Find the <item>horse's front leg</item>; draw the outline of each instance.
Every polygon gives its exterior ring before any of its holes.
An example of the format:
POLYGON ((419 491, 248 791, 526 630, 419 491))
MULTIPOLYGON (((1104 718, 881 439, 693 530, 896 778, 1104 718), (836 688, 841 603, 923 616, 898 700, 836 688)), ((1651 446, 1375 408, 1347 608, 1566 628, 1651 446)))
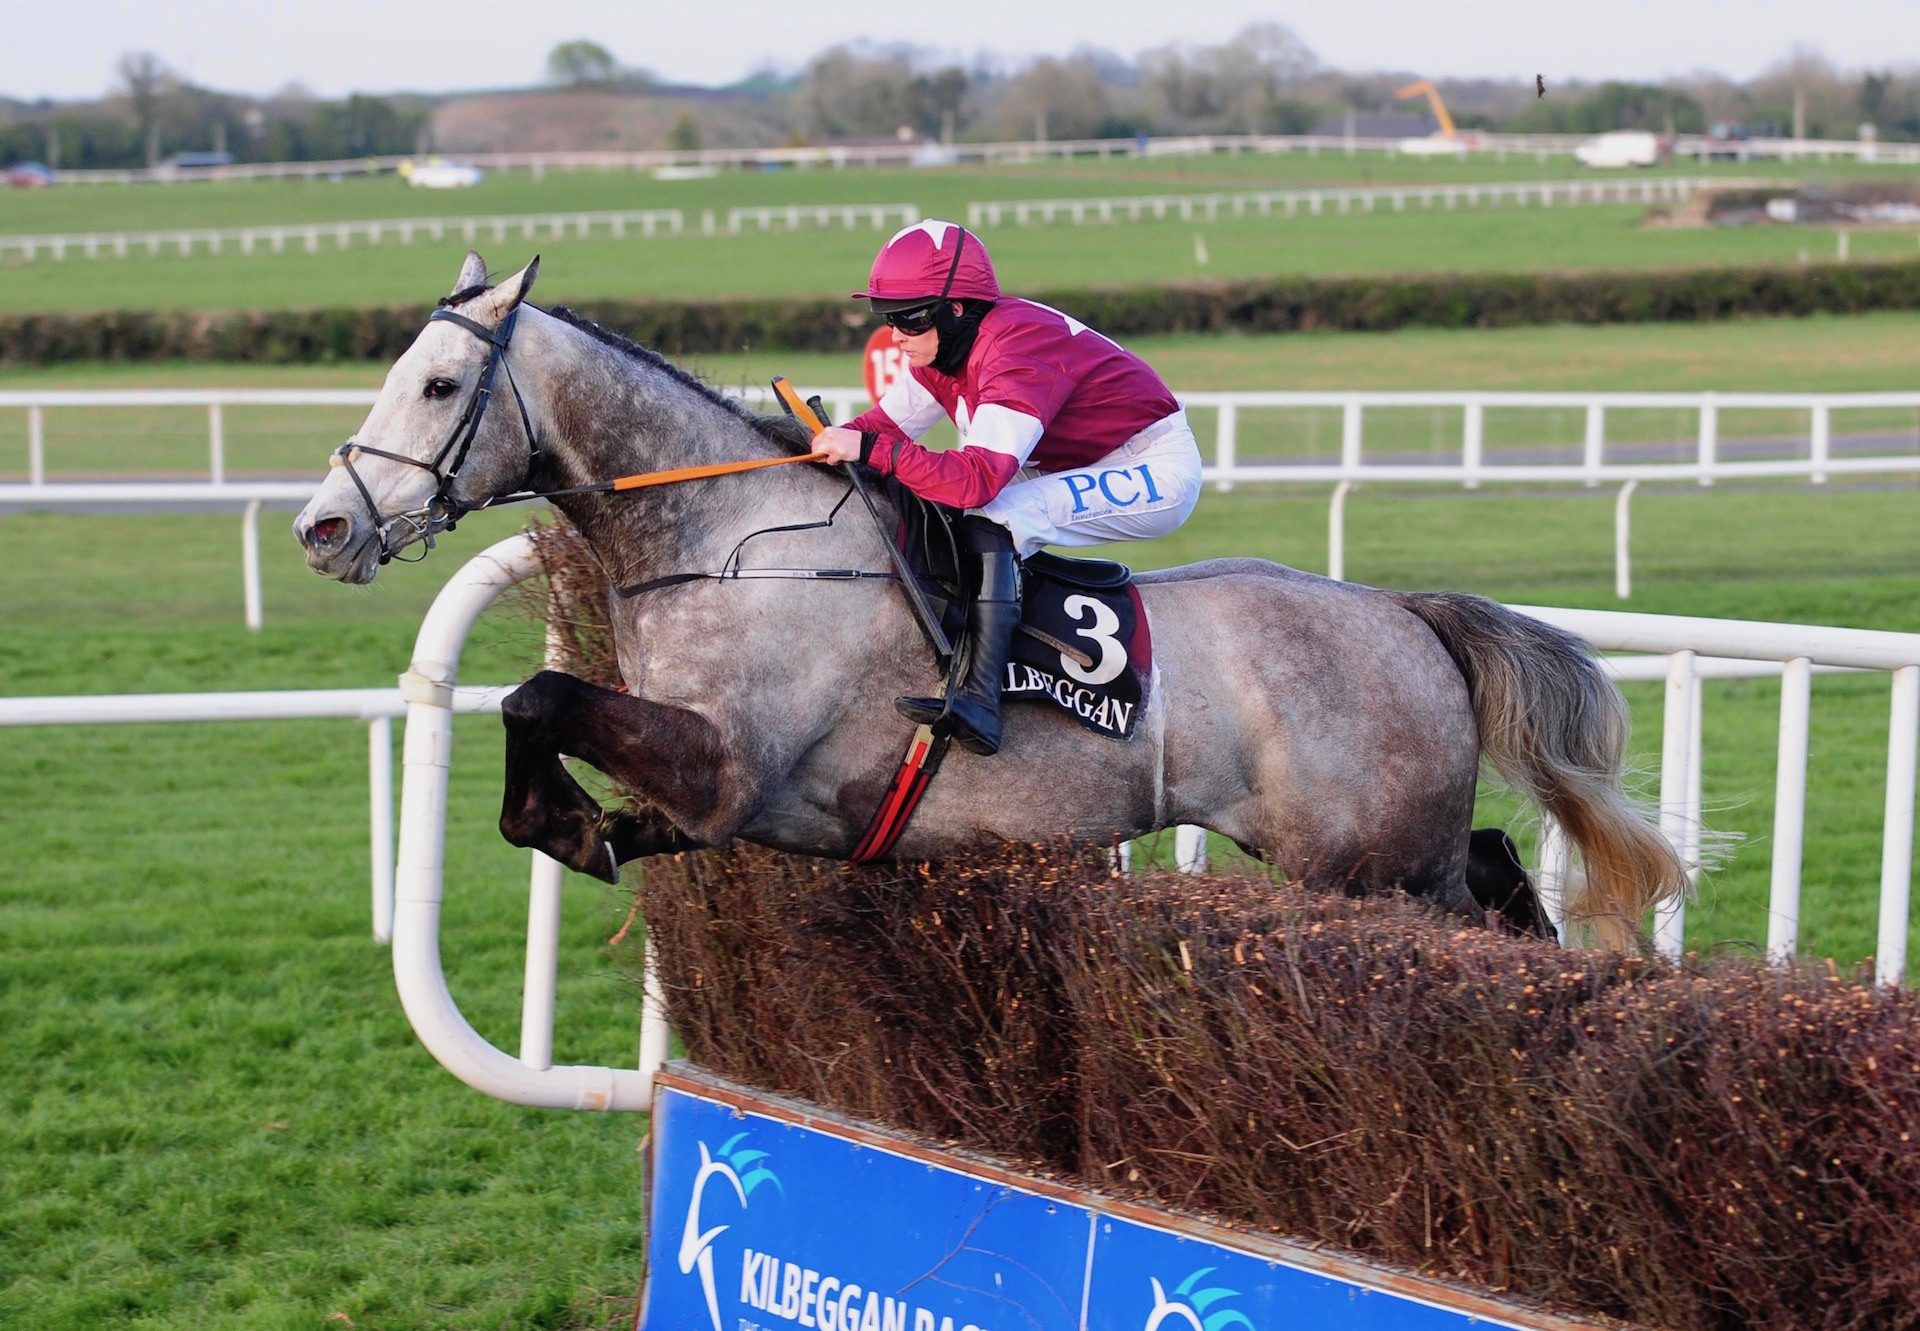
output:
POLYGON ((555 671, 541 671, 503 700, 502 715, 507 734, 506 777, 500 826, 503 836, 514 845, 537 849, 577 871, 614 883, 620 864, 646 855, 696 848, 728 835, 725 794, 730 784, 717 730, 698 713, 620 694, 555 671), (560 760, 563 753, 589 763, 647 802, 658 816, 606 812, 578 783, 560 760))

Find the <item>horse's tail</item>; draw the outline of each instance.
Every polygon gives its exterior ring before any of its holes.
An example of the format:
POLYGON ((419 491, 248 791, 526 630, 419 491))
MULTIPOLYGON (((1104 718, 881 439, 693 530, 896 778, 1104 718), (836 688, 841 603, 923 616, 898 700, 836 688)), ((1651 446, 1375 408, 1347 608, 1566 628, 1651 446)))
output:
POLYGON ((1603 946, 1624 947, 1633 942, 1646 909, 1681 898, 1687 887, 1686 865, 1657 825, 1657 813, 1623 789, 1622 773, 1630 720, 1624 700, 1582 639, 1481 597, 1454 593, 1395 593, 1398 600, 1432 629, 1466 678, 1483 749, 1497 770, 1555 820, 1581 854, 1586 870, 1566 901, 1569 921, 1586 925, 1603 946))

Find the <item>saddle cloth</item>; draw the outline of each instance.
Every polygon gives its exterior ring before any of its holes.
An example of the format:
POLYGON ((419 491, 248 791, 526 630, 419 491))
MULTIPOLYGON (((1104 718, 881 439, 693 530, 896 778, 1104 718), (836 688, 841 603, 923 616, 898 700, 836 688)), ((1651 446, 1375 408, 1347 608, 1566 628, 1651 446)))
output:
POLYGON ((1021 628, 1016 634, 1002 689, 1005 700, 1049 700, 1094 732, 1118 740, 1131 739, 1148 696, 1152 677, 1152 647, 1149 620, 1129 569, 1107 561, 1073 559, 1042 552, 1026 560, 1021 628))
MULTIPOLYGON (((1094 732, 1122 741, 1131 739, 1148 698, 1153 669, 1151 634, 1147 613, 1127 567, 1112 561, 1074 558, 1043 552, 1024 560, 1022 620, 1001 685, 1004 700, 1050 701, 1094 732)), ((914 497, 890 477, 887 486, 903 518, 895 538, 950 636, 958 634, 966 621, 956 555, 945 525, 955 515, 914 497)))

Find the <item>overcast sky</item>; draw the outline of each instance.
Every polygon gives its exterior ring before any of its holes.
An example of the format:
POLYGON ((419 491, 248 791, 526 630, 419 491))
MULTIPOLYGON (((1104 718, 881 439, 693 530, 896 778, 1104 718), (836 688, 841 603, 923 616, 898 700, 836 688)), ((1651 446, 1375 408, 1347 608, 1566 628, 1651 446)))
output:
POLYGON ((769 63, 791 71, 828 45, 863 38, 938 47, 964 60, 983 50, 1015 58, 1097 45, 1127 56, 1172 41, 1218 44, 1251 22, 1280 21, 1292 27, 1325 63, 1341 68, 1410 70, 1433 76, 1652 78, 1707 69, 1746 79, 1799 45, 1817 49, 1846 69, 1920 64, 1920 0, 1362 0, 1174 0, 1170 3, 1115 0, 924 0, 918 4, 865 0, 675 0, 202 0, 0 0, 0 93, 21 98, 97 96, 109 88, 121 52, 147 50, 196 83, 223 90, 267 94, 295 81, 320 94, 520 86, 540 80, 546 54, 559 41, 584 37, 604 44, 624 64, 648 68, 672 82, 727 83, 769 63))

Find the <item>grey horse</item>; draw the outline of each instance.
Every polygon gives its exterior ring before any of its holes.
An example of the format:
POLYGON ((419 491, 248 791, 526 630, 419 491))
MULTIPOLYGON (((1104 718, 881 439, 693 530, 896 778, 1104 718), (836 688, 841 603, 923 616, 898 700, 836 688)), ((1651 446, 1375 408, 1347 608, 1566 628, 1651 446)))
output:
MULTIPOLYGON (((1465 866, 1481 756, 1563 828, 1584 864, 1568 895, 1569 916, 1605 945, 1629 944, 1648 909, 1685 891, 1685 866, 1620 779, 1628 728, 1625 704, 1581 640, 1477 596, 1373 590, 1245 557, 1140 574, 1158 677, 1130 742, 1093 735, 1053 708, 1018 708, 999 756, 952 753, 895 849, 896 857, 933 857, 979 839, 1130 838, 1184 822, 1209 828, 1258 853, 1291 881, 1357 894, 1399 889, 1474 914, 1465 866)), ((896 774, 911 729, 893 715, 892 698, 939 690, 934 664, 896 583, 694 579, 611 604, 622 693, 543 670, 506 700, 507 772, 501 827, 508 840, 610 881, 635 857, 744 839, 792 852, 847 857, 896 774), (604 811, 565 770, 562 753, 587 762, 639 797, 639 812, 604 811)), ((469 253, 452 295, 389 372, 377 402, 293 527, 313 570, 348 583, 369 583, 387 558, 500 496, 575 488, 640 471, 805 452, 805 434, 783 419, 758 416, 656 355, 566 313, 525 305, 539 262, 490 287, 481 257, 469 253)), ((807 462, 626 494, 587 492, 553 498, 596 553, 612 588, 718 569, 748 532, 820 521, 847 489, 839 472, 807 462)), ((887 568, 884 541, 852 508, 830 527, 762 535, 748 546, 747 568, 887 568)))

